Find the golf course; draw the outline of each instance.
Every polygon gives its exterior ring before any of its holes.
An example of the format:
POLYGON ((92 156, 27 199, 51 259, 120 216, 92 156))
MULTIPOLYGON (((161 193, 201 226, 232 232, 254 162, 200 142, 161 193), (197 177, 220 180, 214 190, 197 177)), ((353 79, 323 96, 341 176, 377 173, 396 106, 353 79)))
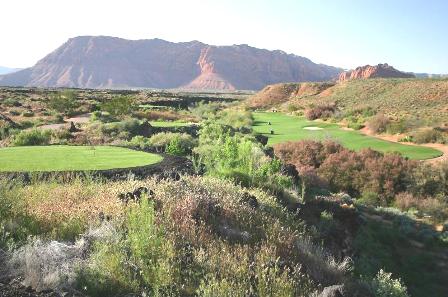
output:
POLYGON ((57 145, 53 146, 29 146, 0 148, 0 172, 24 172, 47 171, 73 171, 96 170, 103 170, 121 168, 129 168, 154 164, 160 162, 163 158, 158 155, 119 147, 107 146, 73 146, 57 145))
POLYGON ((358 131, 341 129, 337 124, 314 121, 309 121, 302 117, 290 116, 282 113, 266 112, 257 112, 253 114, 254 118, 254 124, 253 128, 255 132, 268 136, 268 145, 290 141, 296 141, 305 139, 318 140, 323 140, 327 139, 335 141, 350 149, 357 151, 364 148, 370 148, 382 152, 397 152, 406 157, 413 159, 420 160, 429 159, 441 156, 442 152, 432 148, 420 146, 414 146, 391 142, 370 136, 364 135, 358 131))

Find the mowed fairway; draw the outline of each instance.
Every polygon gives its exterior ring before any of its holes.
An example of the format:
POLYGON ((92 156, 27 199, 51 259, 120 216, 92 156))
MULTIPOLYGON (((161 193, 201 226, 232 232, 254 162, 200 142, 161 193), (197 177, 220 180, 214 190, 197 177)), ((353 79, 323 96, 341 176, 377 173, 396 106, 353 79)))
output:
POLYGON ((159 155, 142 152, 119 147, 105 146, 67 146, 60 145, 56 146, 38 146, 16 147, 0 148, 0 171, 5 172, 21 172, 44 171, 72 171, 95 170, 101 170, 119 168, 128 168, 154 164, 160 162, 163 158, 159 155))
POLYGON ((289 116, 281 113, 263 112, 257 112, 253 114, 255 119, 253 128, 255 132, 263 134, 269 137, 268 144, 272 145, 278 143, 289 141, 295 141, 304 139, 321 140, 330 139, 340 143, 344 146, 355 151, 365 148, 369 148, 383 152, 397 152, 406 157, 420 160, 433 158, 441 156, 442 152, 432 148, 408 145, 386 141, 373 137, 364 135, 357 131, 342 130, 337 124, 324 123, 315 121, 309 121, 301 117, 289 116), (307 127, 317 127, 323 129, 315 130, 303 129, 307 127), (270 130, 274 131, 273 135, 270 134, 270 130), (267 124, 271 121, 271 125, 267 124))

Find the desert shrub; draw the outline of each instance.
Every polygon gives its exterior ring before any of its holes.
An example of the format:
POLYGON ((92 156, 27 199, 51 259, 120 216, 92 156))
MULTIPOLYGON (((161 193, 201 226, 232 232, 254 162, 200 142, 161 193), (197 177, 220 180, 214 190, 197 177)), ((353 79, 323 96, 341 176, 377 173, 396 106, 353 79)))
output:
POLYGON ((115 117, 120 117, 131 113, 134 107, 134 98, 133 98, 129 96, 116 96, 106 101, 101 104, 101 110, 106 112, 115 117))
POLYGON ((92 121, 99 121, 105 123, 109 123, 115 121, 116 121, 115 117, 108 113, 109 112, 103 112, 98 110, 93 112, 92 111, 91 120, 92 121))
POLYGON ((197 291, 197 295, 205 297, 220 296, 246 296, 254 294, 256 296, 305 296, 311 293, 311 288, 310 283, 306 276, 299 272, 299 267, 293 267, 285 269, 281 267, 279 259, 273 259, 272 255, 277 253, 273 249, 263 245, 253 256, 252 262, 247 250, 235 248, 230 250, 222 249, 222 255, 218 258, 214 255, 211 256, 211 261, 207 265, 209 271, 201 283, 197 291), (225 261, 227 265, 223 266, 217 260, 225 261))
POLYGON ((78 104, 76 100, 77 93, 75 91, 71 90, 66 90, 61 92, 57 92, 54 94, 50 95, 50 96, 47 102, 47 106, 51 109, 56 111, 56 112, 68 115, 72 113, 74 109, 78 106, 78 104))
POLYGON ((241 134, 232 135, 231 131, 227 127, 214 123, 209 122, 204 124, 200 130, 199 145, 195 148, 194 152, 199 155, 208 173, 215 176, 224 177, 247 186, 259 186, 269 188, 274 191, 291 184, 290 180, 281 174, 280 165, 279 160, 274 160, 266 156, 261 148, 252 137, 241 134))
POLYGON ((347 127, 355 130, 359 130, 363 128, 364 126, 364 118, 360 117, 355 117, 351 116, 346 119, 348 123, 347 122, 347 127))
POLYGON ((321 246, 313 243, 310 238, 305 237, 297 239, 297 247, 299 255, 302 259, 301 260, 309 275, 316 281, 324 286, 343 283, 345 279, 352 269, 352 260, 349 258, 345 258, 341 261, 337 261, 332 255, 321 246))
POLYGON ((218 102, 214 102, 208 103, 200 102, 197 104, 192 108, 190 108, 191 113, 196 116, 203 119, 207 119, 215 116, 222 107, 222 104, 218 102))
POLYGON ((399 119, 401 120, 396 121, 392 121, 388 124, 386 128, 386 132, 389 134, 401 134, 407 132, 412 126, 412 124, 407 120, 403 118, 399 119))
POLYGON ((412 208, 417 208, 419 204, 419 200, 415 196, 410 193, 406 192, 400 192, 402 193, 398 193, 395 197, 395 206, 401 210, 406 211, 412 208))
POLYGON ((192 137, 191 135, 184 133, 161 132, 154 135, 150 137, 148 142, 151 146, 155 147, 157 151, 165 151, 168 153, 176 155, 185 155, 191 152, 193 148, 197 145, 197 140, 192 137))
POLYGON ((444 162, 437 164, 427 164, 423 163, 413 168, 412 175, 412 179, 413 183, 409 187, 410 192, 415 195, 424 197, 426 196, 443 197, 448 194, 448 163, 444 162))
POLYGON ((223 124, 228 125, 236 129, 246 128, 250 129, 253 123, 253 117, 251 112, 249 111, 230 109, 226 109, 218 114, 219 122, 223 124))
POLYGON ((337 152, 343 150, 343 147, 337 143, 331 141, 321 142, 310 140, 304 140, 296 142, 290 142, 282 143, 274 145, 275 155, 286 163, 295 165, 298 170, 302 167, 310 166, 314 168, 318 168, 328 156, 337 152))
POLYGON ((13 116, 17 116, 21 114, 20 113, 18 110, 11 110, 10 109, 9 114, 13 116))
POLYGON ((48 145, 50 142, 52 134, 52 130, 33 129, 31 130, 24 130, 15 135, 12 144, 16 146, 23 146, 44 145, 48 145))
POLYGON ((287 111, 290 112, 294 112, 300 109, 299 106, 292 104, 288 104, 287 107, 287 111))
POLYGON ((128 121, 106 123, 96 122, 89 125, 85 130, 86 135, 91 143, 104 143, 112 141, 121 140, 130 140, 134 136, 139 135, 143 132, 141 124, 138 120, 133 119, 128 121))
POLYGON ((305 117, 309 120, 313 120, 321 118, 324 119, 330 118, 334 113, 337 109, 335 104, 324 104, 309 108, 305 110, 305 117))
POLYGON ((360 195, 364 192, 370 192, 377 193, 382 200, 381 203, 388 204, 395 194, 405 190, 409 185, 412 178, 412 171, 416 164, 415 162, 407 160, 396 154, 388 154, 384 155, 372 150, 363 150, 359 152, 355 152, 344 148, 336 143, 329 141, 323 143, 309 140, 304 141, 283 143, 274 146, 274 151, 277 157, 286 163, 293 164, 299 172, 309 172, 315 170, 316 174, 327 182, 331 190, 337 192, 344 191, 355 197, 360 195))
POLYGON ((132 147, 136 147, 144 150, 148 149, 152 146, 151 145, 149 141, 149 138, 142 136, 138 135, 140 136, 134 136, 127 144, 132 147))
POLYGON ((190 115, 174 111, 175 110, 147 110, 143 111, 139 111, 135 113, 135 117, 142 119, 146 119, 150 121, 184 121, 195 122, 198 120, 195 117, 190 115))
POLYGON ((382 133, 386 132, 387 128, 388 127, 390 123, 390 119, 386 116, 383 114, 377 114, 377 115, 373 117, 367 122, 367 126, 372 132, 377 133, 382 133))
POLYGON ((413 142, 420 144, 425 143, 447 143, 448 141, 448 137, 447 133, 431 128, 429 129, 423 129, 415 132, 411 134, 413 142))
POLYGON ((72 136, 69 130, 67 129, 57 129, 53 131, 52 132, 52 138, 51 142, 54 143, 62 144, 66 144, 67 142, 72 136))
POLYGON ((0 121, 0 140, 2 140, 14 135, 20 132, 20 130, 16 128, 12 127, 12 125, 8 123, 1 123, 0 121))
POLYGON ((25 117, 33 117, 35 115, 33 111, 29 110, 25 110, 27 111, 22 112, 22 116, 25 117))
POLYGON ((12 98, 8 98, 6 99, 2 102, 5 106, 12 107, 20 107, 22 105, 19 100, 12 98))
POLYGON ((330 155, 323 163, 318 170, 320 176, 328 181, 332 191, 345 191, 354 196, 357 196, 366 191, 373 192, 378 194, 383 205, 390 203, 396 193, 400 192, 405 190, 411 179, 411 173, 415 163, 407 160, 396 154, 388 154, 384 155, 370 150, 363 150, 357 153, 346 150, 330 155))
POLYGON ((356 106, 351 108, 347 110, 343 113, 343 117, 347 118, 348 117, 363 117, 365 118, 370 117, 375 115, 376 111, 371 106, 365 105, 359 105, 361 106, 356 106))
POLYGON ((380 202, 380 200, 377 193, 366 191, 367 192, 363 192, 361 196, 357 201, 359 203, 370 206, 379 206, 380 202))
POLYGON ((375 297, 408 297, 407 289, 405 285, 401 281, 400 279, 393 279, 391 273, 385 272, 381 269, 376 276, 372 282, 372 291, 375 297))
POLYGON ((19 180, 10 181, 2 178, 0 182, 0 249, 8 250, 26 241, 28 236, 34 234, 36 229, 38 228, 35 224, 32 218, 28 214, 26 210, 26 203, 22 197, 20 191, 23 186, 19 180))
POLYGON ((169 292, 172 281, 173 268, 170 263, 174 256, 173 245, 165 237, 163 228, 157 223, 153 203, 144 198, 141 204, 134 205, 129 209, 124 222, 124 228, 119 239, 108 242, 98 242, 91 257, 91 265, 84 271, 80 271, 79 282, 80 287, 86 287, 89 296, 105 296, 113 293, 137 293, 142 290, 151 296, 169 292))

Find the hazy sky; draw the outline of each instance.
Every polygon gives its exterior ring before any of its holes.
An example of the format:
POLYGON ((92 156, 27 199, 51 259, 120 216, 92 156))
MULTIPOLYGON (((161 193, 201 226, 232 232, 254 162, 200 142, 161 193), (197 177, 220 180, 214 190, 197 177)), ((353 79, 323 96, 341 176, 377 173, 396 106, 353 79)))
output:
POLYGON ((370 64, 386 62, 401 70, 408 71, 438 73, 448 73, 448 0, 310 0, 306 1, 296 0, 165 0, 161 1, 141 0, 0 0, 0 66, 25 67, 31 66, 71 37, 82 35, 105 35, 133 39, 159 38, 171 41, 186 41, 197 40, 214 45, 248 44, 256 47, 281 50, 310 58, 315 62, 347 68, 370 64))

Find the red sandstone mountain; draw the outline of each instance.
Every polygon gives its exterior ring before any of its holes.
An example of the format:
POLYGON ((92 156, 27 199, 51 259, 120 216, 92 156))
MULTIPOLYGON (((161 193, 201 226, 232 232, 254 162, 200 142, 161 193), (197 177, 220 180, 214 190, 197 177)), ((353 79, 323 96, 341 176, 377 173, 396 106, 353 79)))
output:
POLYGON ((386 63, 384 64, 379 64, 375 66, 365 65, 367 66, 358 67, 354 70, 347 71, 340 74, 338 80, 343 81, 354 79, 380 78, 415 78, 414 74, 402 72, 389 65, 386 63))
POLYGON ((38 62, 35 66, 10 74, 0 76, 0 85, 7 86, 69 87, 88 88, 115 88, 138 87, 170 88, 219 89, 248 89, 258 90, 269 84, 281 82, 323 81, 336 78, 342 69, 320 64, 316 64, 306 58, 282 52, 254 48, 246 45, 220 46, 211 46, 197 41, 174 43, 158 39, 132 41, 118 38, 84 36, 70 39, 64 44, 38 62))

